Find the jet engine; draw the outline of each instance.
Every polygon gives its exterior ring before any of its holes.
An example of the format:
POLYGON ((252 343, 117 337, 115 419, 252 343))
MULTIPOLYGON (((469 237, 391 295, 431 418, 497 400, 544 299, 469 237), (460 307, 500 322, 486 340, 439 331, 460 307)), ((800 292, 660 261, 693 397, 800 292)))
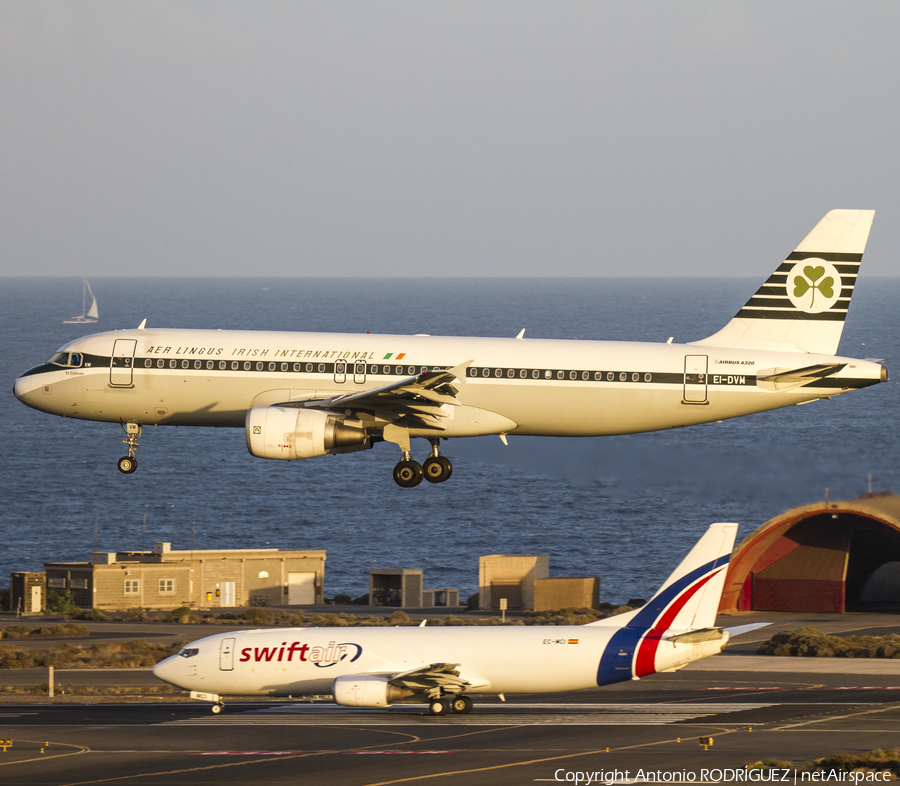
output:
POLYGON ((361 422, 348 420, 321 410, 275 406, 252 407, 247 413, 245 424, 248 449, 251 454, 259 458, 292 460, 310 458, 331 453, 351 452, 371 448, 370 438, 361 422))
POLYGON ((390 684, 387 677, 383 677, 371 675, 344 675, 336 678, 333 684, 333 697, 335 702, 340 705, 361 707, 375 707, 388 706, 393 702, 412 696, 413 692, 390 684))

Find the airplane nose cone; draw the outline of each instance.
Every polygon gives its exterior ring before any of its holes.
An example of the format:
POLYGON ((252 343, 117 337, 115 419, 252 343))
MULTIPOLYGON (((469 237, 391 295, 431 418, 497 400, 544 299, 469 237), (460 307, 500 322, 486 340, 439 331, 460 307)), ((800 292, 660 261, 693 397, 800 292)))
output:
POLYGON ((32 391, 33 387, 28 377, 20 377, 15 380, 13 387, 13 392, 17 399, 27 404, 27 395, 32 391))
POLYGON ((156 664, 153 668, 153 673, 158 679, 181 688, 177 680, 179 670, 179 656, 171 656, 156 664))

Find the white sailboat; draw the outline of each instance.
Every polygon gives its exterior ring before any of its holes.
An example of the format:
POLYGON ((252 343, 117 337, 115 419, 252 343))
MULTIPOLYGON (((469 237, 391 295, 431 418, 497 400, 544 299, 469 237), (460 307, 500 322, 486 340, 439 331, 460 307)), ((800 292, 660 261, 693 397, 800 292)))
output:
POLYGON ((92 323, 98 321, 99 315, 96 297, 87 279, 83 277, 83 307, 82 314, 74 317, 70 319, 64 320, 64 324, 85 323, 92 323), (89 294, 92 301, 89 308, 87 306, 87 300, 89 294))

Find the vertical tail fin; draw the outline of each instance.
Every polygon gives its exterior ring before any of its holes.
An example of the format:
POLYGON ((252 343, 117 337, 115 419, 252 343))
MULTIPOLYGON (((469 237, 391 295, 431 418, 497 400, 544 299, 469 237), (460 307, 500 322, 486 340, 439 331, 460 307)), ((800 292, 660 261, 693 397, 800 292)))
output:
POLYGON ((816 226, 723 329, 708 338, 692 343, 696 345, 786 351, 831 355, 836 354, 853 290, 875 212, 871 210, 831 210, 816 226))
POLYGON ((713 628, 725 580, 727 567, 739 525, 732 523, 713 524, 645 606, 627 614, 601 620, 590 625, 620 626, 605 649, 598 668, 598 685, 678 667, 684 663, 719 652, 729 638, 716 632, 709 641, 691 641, 689 645, 678 647, 665 639, 693 631, 708 631, 713 628))

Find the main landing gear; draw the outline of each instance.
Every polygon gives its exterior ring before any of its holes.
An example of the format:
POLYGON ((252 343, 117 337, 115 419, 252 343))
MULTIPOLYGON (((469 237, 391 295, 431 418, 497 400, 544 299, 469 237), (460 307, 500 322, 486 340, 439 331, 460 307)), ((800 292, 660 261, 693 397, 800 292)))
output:
POLYGON ((469 714, 472 710, 473 703, 470 697, 463 695, 458 695, 453 697, 447 697, 445 696, 433 699, 429 702, 429 711, 432 716, 443 716, 452 712, 458 714, 469 714))
POLYGON ((126 439, 122 442, 128 446, 128 455, 118 459, 117 466, 120 472, 124 474, 131 474, 136 471, 138 464, 135 454, 136 449, 139 445, 138 439, 141 434, 141 425, 136 423, 130 423, 121 424, 126 433, 126 439))
POLYGON ((401 461, 394 467, 393 474, 395 482, 402 487, 409 488, 419 485, 423 478, 432 483, 440 483, 446 481, 452 474, 452 463, 439 453, 439 439, 431 439, 432 451, 422 466, 414 460, 408 450, 403 451, 401 461))

